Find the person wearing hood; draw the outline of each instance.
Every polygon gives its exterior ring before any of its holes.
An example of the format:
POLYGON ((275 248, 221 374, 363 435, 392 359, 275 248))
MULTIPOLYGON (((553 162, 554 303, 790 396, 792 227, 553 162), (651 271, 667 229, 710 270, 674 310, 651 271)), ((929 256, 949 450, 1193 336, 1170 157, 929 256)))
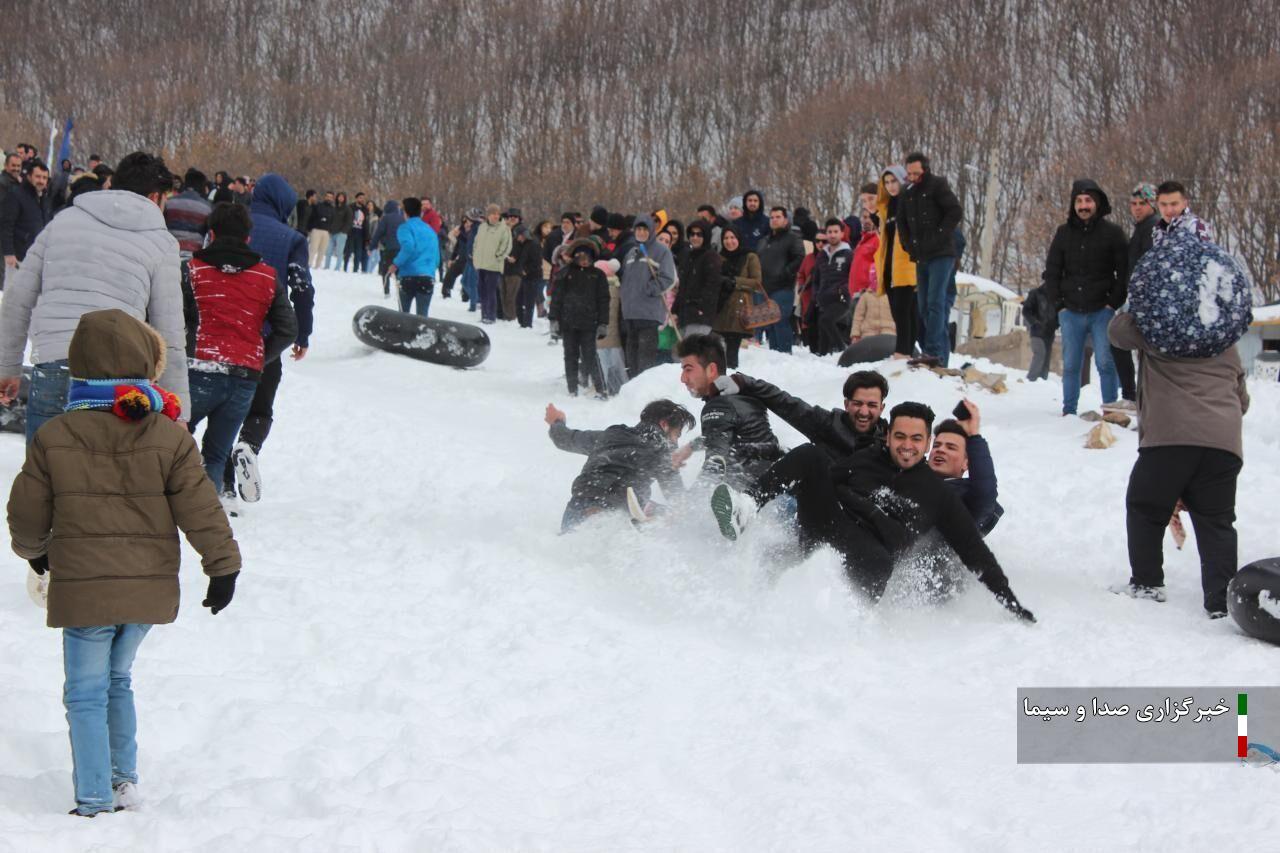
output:
POLYGON ((770 209, 769 222, 771 231, 759 242, 757 251, 761 268, 764 288, 770 298, 778 304, 782 315, 780 321, 763 329, 771 350, 790 354, 793 343, 792 317, 795 306, 796 276, 806 254, 801 236, 791 227, 786 207, 775 206, 770 209))
POLYGON ((189 425, 193 433, 202 420, 208 419, 201 450, 206 472, 215 486, 221 487, 233 442, 247 415, 266 364, 277 360, 297 337, 297 320, 283 281, 278 280, 274 269, 248 246, 252 225, 250 210, 241 205, 223 202, 215 206, 207 221, 211 244, 194 252, 184 276, 184 312, 188 331, 187 348, 192 407, 189 425), (263 329, 269 330, 264 340, 263 329))
POLYGON ((417 316, 427 317, 439 264, 440 253, 438 233, 422 218, 422 201, 413 197, 407 197, 402 202, 405 219, 397 229, 398 251, 389 270, 400 281, 400 307, 402 312, 408 313, 416 302, 417 316))
MULTIPOLYGON (((242 558, 189 431, 178 422, 177 398, 154 382, 164 374, 169 343, 153 328, 120 309, 84 312, 66 346, 71 379, 65 413, 43 425, 28 447, 26 460, 12 487, 7 510, 11 547, 38 574, 48 574, 47 626, 62 629, 63 699, 70 733, 75 807, 69 814, 90 818, 103 812, 138 808, 137 719, 129 674, 137 649, 153 625, 173 622, 179 613, 180 530, 200 557, 209 582, 203 605, 216 614, 231 603, 242 558)), ((168 238, 176 276, 177 244, 164 230, 158 208, 156 232, 168 238)), ((126 185, 133 185, 133 168, 122 165, 126 185)), ((185 376, 185 359, 179 357, 179 368, 185 376)))
POLYGON ((1118 395, 1118 378, 1107 333, 1108 325, 1117 310, 1127 301, 1128 241, 1122 229, 1105 218, 1112 212, 1108 197, 1093 179, 1078 179, 1072 185, 1067 222, 1058 228, 1049 248, 1042 277, 1048 302, 1057 310, 1062 339, 1063 377, 1062 415, 1076 415, 1080 392, 1081 372, 1086 338, 1092 341, 1096 365, 1101 379, 1103 405, 1114 403, 1118 395))
POLYGON ((595 241, 589 238, 575 240, 569 247, 572 260, 558 275, 549 314, 551 322, 563 341, 565 373, 568 393, 577 397, 580 377, 580 365, 586 365, 597 389, 602 391, 606 386, 596 354, 596 341, 608 336, 610 292, 605 274, 594 265, 599 255, 595 241))
POLYGON ((658 327, 667 320, 668 311, 663 294, 675 284, 676 272, 671 251, 659 242, 650 216, 639 216, 634 223, 630 246, 623 255, 615 252, 615 258, 620 260, 620 285, 622 317, 626 331, 625 357, 629 378, 633 378, 656 364, 658 327))
POLYGON ((88 311, 117 307, 157 328, 169 348, 162 383, 181 400, 184 413, 190 409, 184 346, 185 337, 178 243, 167 228, 161 206, 174 181, 162 159, 139 151, 125 157, 114 172, 114 188, 77 196, 74 205, 59 214, 38 234, 21 265, 10 273, 0 306, 0 402, 7 403, 17 398, 24 352, 30 339, 33 365, 26 427, 28 443, 42 424, 61 413, 70 379, 66 353, 79 318, 88 311))
POLYGON ((390 270, 400 249, 397 235, 399 226, 405 222, 405 216, 397 199, 387 201, 384 211, 371 237, 371 243, 380 253, 378 271, 383 284, 385 298, 390 295, 390 282, 393 276, 390 270))
POLYGON ((906 157, 905 170, 907 185, 901 194, 897 218, 897 235, 916 266, 917 280, 916 295, 922 323, 922 350, 946 368, 950 355, 948 322, 952 298, 951 283, 958 260, 955 233, 962 220, 963 209, 946 179, 932 172, 928 157, 921 152, 913 152, 906 157))
POLYGON ((901 242, 898 230, 898 211, 902 192, 906 186, 906 171, 902 166, 895 164, 885 168, 879 180, 875 205, 879 223, 879 242, 875 257, 875 267, 878 293, 887 296, 896 332, 895 356, 908 358, 915 354, 915 342, 919 334, 916 298, 917 273, 915 264, 901 242))
POLYGON ((690 250, 679 272, 680 285, 672 307, 683 337, 710 334, 720 305, 722 258, 713 246, 711 224, 700 218, 689 224, 686 232, 690 250))
POLYGON ((727 365, 731 369, 737 370, 739 350, 742 341, 753 333, 743 323, 742 312, 753 304, 753 298, 764 298, 765 294, 759 257, 747 248, 738 223, 733 223, 722 232, 721 267, 721 291, 725 294, 713 325, 713 331, 724 339, 727 365))
POLYGON ((760 242, 769 235, 771 228, 770 218, 766 211, 762 194, 759 190, 751 189, 743 195, 744 214, 734 223, 738 226, 742 243, 749 252, 757 252, 760 242))
POLYGON ((848 282, 852 260, 852 248, 843 240, 844 224, 834 216, 825 222, 826 243, 818 253, 813 274, 815 294, 811 310, 816 311, 816 324, 819 331, 817 355, 826 355, 832 352, 843 352, 847 344, 851 304, 848 282))

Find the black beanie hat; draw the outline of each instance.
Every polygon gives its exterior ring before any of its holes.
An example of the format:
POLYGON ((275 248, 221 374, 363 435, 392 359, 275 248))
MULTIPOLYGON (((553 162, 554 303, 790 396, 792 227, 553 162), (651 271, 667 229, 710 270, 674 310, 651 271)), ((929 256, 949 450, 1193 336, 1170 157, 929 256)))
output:
POLYGON ((590 221, 601 227, 606 227, 609 216, 607 210, 602 206, 598 205, 592 208, 590 215, 590 221))
POLYGON ((620 213, 615 213, 608 214, 606 226, 610 229, 623 230, 626 228, 625 217, 620 213))

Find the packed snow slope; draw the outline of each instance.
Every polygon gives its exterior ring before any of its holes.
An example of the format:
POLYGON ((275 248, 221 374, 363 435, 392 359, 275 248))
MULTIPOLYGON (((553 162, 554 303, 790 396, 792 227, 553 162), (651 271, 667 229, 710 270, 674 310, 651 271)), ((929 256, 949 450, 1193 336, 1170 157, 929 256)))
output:
MULTIPOLYGON (((187 549, 180 619, 149 634, 134 668, 145 811, 74 820, 69 749, 61 699, 60 639, 25 595, 25 563, 10 555, 0 598, 0 851, 902 850, 1205 849, 1235 841, 1273 849, 1280 825, 1280 774, 1241 766, 1016 766, 1016 687, 1275 684, 1280 652, 1202 614, 1195 543, 1167 552, 1170 601, 1162 606, 1111 595, 1106 584, 1127 579, 1123 505, 1137 434, 1123 431, 1111 450, 1084 450, 1085 422, 1061 418, 1059 382, 1024 383, 1013 373, 1001 397, 887 362, 892 402, 921 399, 942 416, 967 392, 981 407, 1007 513, 988 541, 1039 625, 1018 624, 976 582, 942 605, 921 602, 909 569, 875 608, 851 593, 833 552, 794 559, 779 521, 763 519, 736 545, 721 540, 704 499, 695 499, 670 526, 638 533, 624 518, 597 518, 573 535, 558 535, 559 517, 582 459, 553 449, 541 417, 547 401, 566 409, 572 428, 636 422, 641 405, 659 396, 690 401, 672 365, 651 370, 608 403, 566 397, 560 348, 548 345, 547 327, 489 326, 494 352, 480 369, 456 371, 366 349, 351 334, 352 313, 383 296, 374 276, 317 274, 317 330, 305 361, 287 363, 273 430, 261 459, 266 497, 234 525, 245 562, 234 603, 216 618, 199 606, 206 582, 187 549)), ((1241 563, 1280 552, 1275 530, 1278 388, 1254 384, 1238 507, 1241 563)), ((830 359, 745 351, 741 367, 819 405, 838 406, 845 372, 830 359)), ((23 460, 22 438, 0 435, 0 467, 7 483, 23 460)), ((460 301, 437 298, 432 315, 471 321, 460 301)), ((784 445, 799 444, 799 435, 775 421, 784 445)), ((1099 404, 1096 382, 1084 391, 1082 407, 1099 404)))

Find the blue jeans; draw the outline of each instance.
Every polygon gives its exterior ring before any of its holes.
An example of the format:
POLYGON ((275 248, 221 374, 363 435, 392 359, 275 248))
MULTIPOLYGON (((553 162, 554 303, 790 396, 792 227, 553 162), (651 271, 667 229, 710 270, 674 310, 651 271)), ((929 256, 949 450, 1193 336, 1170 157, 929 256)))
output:
POLYGON ((430 277, 422 276, 407 276, 401 278, 399 284, 401 311, 409 313, 416 299, 417 315, 424 317, 428 316, 429 305, 433 294, 433 281, 430 277))
POLYGON ((1116 402, 1118 391, 1118 375, 1115 368, 1108 335, 1108 326, 1115 313, 1110 307, 1089 313, 1082 313, 1064 309, 1058 312, 1062 340, 1063 374, 1063 414, 1076 414, 1080 394, 1082 366, 1086 335, 1092 339, 1095 361, 1101 382, 1103 403, 1116 402))
POLYGON ((778 352, 791 353, 793 343, 792 316, 794 312, 795 294, 794 287, 775 291, 769 293, 769 297, 777 303, 781 311, 781 317, 778 323, 766 327, 762 330, 767 337, 770 349, 778 352))
POLYGON ((497 313, 498 294, 501 284, 502 277, 501 273, 485 270, 478 270, 481 312, 483 321, 492 323, 496 321, 497 313))
POLYGON ((193 369, 189 373, 189 382, 192 405, 189 427, 193 435, 201 419, 209 418, 202 443, 202 454, 205 470, 216 487, 221 488, 226 462, 236 437, 249 411, 259 383, 255 380, 193 369))
POLYGON ((940 257, 925 261, 917 262, 917 298, 923 323, 923 353, 937 357, 942 366, 947 366, 950 353, 950 343, 948 325, 951 302, 954 298, 951 291, 955 257, 940 257))
POLYGON ((38 364, 34 366, 28 392, 28 398, 26 414, 26 443, 30 444, 39 428, 45 423, 63 412, 68 396, 70 375, 66 359, 38 364))
POLYGON ((120 782, 137 782, 136 714, 131 686, 131 667, 138 647, 151 627, 142 623, 92 627, 65 628, 63 635, 64 671, 64 705, 69 726, 73 761, 73 781, 78 812, 84 815, 113 810, 113 785, 120 782))
POLYGON ((463 299, 469 303, 468 311, 475 311, 479 302, 479 295, 478 272, 472 264, 468 261, 464 269, 462 276, 463 299))
POLYGON ((334 270, 341 269, 343 265, 345 251, 345 247, 347 240, 347 234, 343 233, 333 233, 330 239, 327 252, 324 260, 323 269, 329 269, 329 262, 330 258, 334 259, 334 270))

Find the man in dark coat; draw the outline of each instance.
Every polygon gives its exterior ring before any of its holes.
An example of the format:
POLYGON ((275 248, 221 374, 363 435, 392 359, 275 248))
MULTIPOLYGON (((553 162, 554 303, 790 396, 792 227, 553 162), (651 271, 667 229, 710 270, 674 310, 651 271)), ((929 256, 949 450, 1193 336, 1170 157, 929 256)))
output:
POLYGON ((748 251, 757 251, 760 241, 770 234, 771 224, 770 217, 766 212, 762 193, 755 189, 749 189, 743 196, 744 211, 742 216, 737 220, 736 224, 742 236, 742 242, 748 251))
POLYGON ((1092 179, 1080 179, 1073 182, 1067 222, 1058 228, 1050 245, 1042 277, 1048 301, 1057 310, 1062 337, 1063 374, 1063 415, 1075 415, 1080 395, 1081 371, 1086 337, 1092 341, 1096 365, 1101 379, 1103 404, 1113 404, 1118 395, 1118 380, 1106 330, 1116 310, 1125 303, 1128 277, 1128 241, 1120 227, 1106 218, 1112 210, 1107 196, 1092 179))
POLYGON ((847 344, 852 308, 848 282, 853 256, 852 248, 843 239, 844 227, 838 218, 829 218, 825 224, 826 245, 816 252, 817 258, 814 271, 815 295, 811 306, 819 331, 818 355, 842 352, 847 344))
POLYGON ((549 314, 553 329, 557 330, 563 343, 567 386, 570 394, 576 396, 578 392, 579 364, 586 365, 598 390, 605 386, 596 350, 596 340, 607 335, 609 320, 610 291, 606 275, 593 265, 598 258, 595 242, 592 238, 576 240, 570 247, 572 261, 559 275, 549 314))
POLYGON ((796 275, 805 256, 804 244, 799 234, 792 229, 786 207, 773 206, 769 215, 769 233, 758 243, 757 252, 761 266, 764 287, 770 298, 778 304, 781 314, 779 322, 763 329, 771 350, 790 353, 793 344, 792 317, 795 306, 796 275))
MULTIPOLYGON (((1134 187, 1129 202, 1129 210, 1135 224, 1128 246, 1128 270, 1131 275, 1141 257, 1152 248, 1156 226, 1161 220, 1156 204, 1156 185, 1144 181, 1134 187)), ((1127 410, 1136 410, 1136 375, 1132 351, 1112 346, 1111 350, 1118 376, 1122 401, 1115 407, 1127 410)))
POLYGON ((906 157, 906 176, 908 184, 900 198, 897 217, 898 237, 917 268, 917 298, 923 325, 923 353, 936 359, 941 366, 947 366, 951 349, 948 328, 951 299, 950 284, 957 263, 955 233, 962 219, 962 208, 946 179, 931 172, 928 157, 917 151, 906 157))
POLYGON ((36 161, 29 169, 21 184, 7 193, 0 202, 0 242, 6 271, 19 265, 37 236, 52 216, 50 196, 48 192, 49 170, 42 162, 36 161))
POLYGON ((1034 616, 1018 602, 1000 565, 985 543, 961 498, 925 463, 934 413, 923 404, 906 401, 892 410, 887 443, 872 445, 833 466, 818 448, 805 445, 790 452, 741 494, 723 485, 712 493, 712 508, 725 538, 736 539, 758 508, 786 491, 797 499, 797 518, 801 547, 808 551, 826 543, 841 553, 850 581, 877 601, 882 595, 894 569, 895 560, 935 529, 965 565, 1007 610, 1025 621, 1034 622, 1034 616))
POLYGON ((695 424, 694 419, 687 409, 669 400, 656 400, 645 406, 636 426, 615 425, 601 431, 575 430, 567 428, 565 413, 548 404, 545 417, 551 439, 558 449, 588 456, 581 472, 572 485, 572 495, 562 517, 562 533, 571 530, 588 517, 603 511, 627 509, 627 488, 632 489, 642 507, 649 502, 652 481, 657 480, 667 500, 683 491, 683 484, 678 472, 684 461, 684 455, 674 456, 681 433, 695 424))

